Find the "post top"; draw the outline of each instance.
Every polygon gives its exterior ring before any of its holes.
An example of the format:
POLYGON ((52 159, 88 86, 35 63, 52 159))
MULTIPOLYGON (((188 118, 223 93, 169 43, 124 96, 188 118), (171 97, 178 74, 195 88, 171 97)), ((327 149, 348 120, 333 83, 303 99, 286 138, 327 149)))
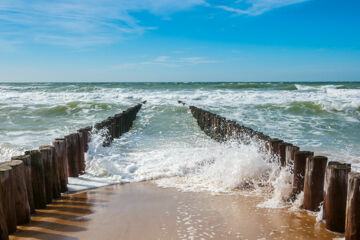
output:
POLYGON ((13 160, 9 162, 9 166, 13 167, 16 166, 23 164, 24 163, 20 160, 13 160))
POLYGON ((41 146, 40 145, 39 150, 48 150, 54 148, 53 146, 49 145, 43 145, 45 146, 41 146))
POLYGON ((20 155, 16 156, 13 156, 12 155, 11 160, 23 160, 31 157, 29 156, 31 155, 20 155))

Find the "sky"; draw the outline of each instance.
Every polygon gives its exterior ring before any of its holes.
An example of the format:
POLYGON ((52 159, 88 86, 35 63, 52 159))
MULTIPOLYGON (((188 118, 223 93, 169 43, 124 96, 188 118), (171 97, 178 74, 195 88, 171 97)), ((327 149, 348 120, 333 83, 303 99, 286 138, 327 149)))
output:
POLYGON ((159 81, 163 82, 182 81, 227 81, 240 82, 261 81, 360 81, 360 1, 355 0, 199 0, 7 0, 0 0, 0 82, 66 82, 113 81, 134 82, 159 81))

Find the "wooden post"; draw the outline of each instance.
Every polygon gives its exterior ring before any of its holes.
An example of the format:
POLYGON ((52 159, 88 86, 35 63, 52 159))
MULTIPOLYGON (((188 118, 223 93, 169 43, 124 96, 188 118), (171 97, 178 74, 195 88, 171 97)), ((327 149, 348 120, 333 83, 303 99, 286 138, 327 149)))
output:
POLYGON ((84 151, 87 152, 89 148, 88 142, 89 143, 91 141, 90 136, 92 129, 92 127, 90 126, 83 128, 84 130, 85 135, 84 133, 85 146, 83 147, 85 147, 84 151))
POLYGON ((79 143, 78 148, 79 146, 78 153, 79 151, 78 167, 79 175, 81 175, 85 173, 85 135, 84 131, 80 130, 79 130, 77 134, 78 134, 78 141, 79 143))
POLYGON ((272 138, 274 139, 270 139, 270 150, 271 154, 275 156, 275 158, 278 157, 280 161, 280 144, 284 141, 277 138, 272 138))
POLYGON ((53 198, 53 152, 50 146, 40 146, 39 149, 42 155, 43 162, 44 166, 45 187, 46 193, 46 203, 51 203, 53 198))
POLYGON ((294 197, 304 190, 304 182, 306 166, 306 160, 308 157, 312 157, 315 153, 308 151, 299 151, 295 153, 294 164, 293 183, 293 189, 292 193, 293 197, 294 197))
POLYGON ((78 151, 79 150, 78 143, 78 139, 77 134, 72 134, 65 136, 66 146, 67 158, 68 162, 67 167, 68 165, 68 176, 71 177, 77 177, 79 176, 78 165, 79 154, 78 151))
POLYGON ((123 113, 121 113, 120 116, 120 132, 119 136, 122 136, 125 131, 125 119, 123 113))
POLYGON ((289 143, 285 142, 284 143, 280 143, 279 148, 279 154, 281 166, 286 166, 287 160, 290 159, 291 159, 291 154, 289 150, 290 150, 293 145, 289 143))
MULTIPOLYGON (((9 240, 8 231, 7 227, 6 218, 4 213, 3 204, 4 198, 3 200, 0 196, 0 239, 3 240, 9 240)), ((0 186, 2 186, 2 182, 1 171, 0 172, 0 186)), ((1 190, 0 193, 1 195, 1 190)))
POLYGON ((17 223, 16 216, 16 211, 14 197, 15 197, 14 180, 13 171, 8 162, 7 162, 0 164, 0 199, 2 199, 2 208, 5 216, 5 220, 7 225, 7 232, 10 234, 15 232, 17 228, 16 227, 17 223))
POLYGON ((31 159, 31 176, 33 192, 34 202, 35 209, 42 209, 46 207, 46 198, 45 181, 44 164, 43 166, 42 154, 37 150, 34 150, 30 151, 26 151, 25 153, 26 155, 30 155, 31 159))
POLYGON ((114 116, 115 120, 115 128, 116 136, 114 137, 119 138, 121 135, 121 114, 117 114, 114 116))
POLYGON ((53 146, 49 146, 50 150, 51 148, 52 158, 52 173, 53 191, 53 199, 57 199, 61 198, 61 193, 60 174, 60 166, 61 162, 59 160, 56 156, 55 147, 53 146))
POLYGON ((346 202, 347 192, 348 174, 351 170, 351 165, 343 163, 332 163, 330 162, 326 169, 325 182, 325 194, 324 201, 323 210, 325 214, 326 224, 327 229, 337 232, 341 232, 341 233, 345 231, 345 224, 346 202))
POLYGON ((26 186, 28 202, 29 202, 30 211, 31 213, 35 213, 34 199, 33 194, 32 184, 31 169, 31 159, 30 155, 22 155, 20 156, 14 156, 10 159, 13 160, 21 160, 24 164, 24 177, 26 186))
POLYGON ((3 195, 2 191, 6 189, 6 185, 9 177, 9 175, 8 171, 5 170, 1 170, 1 166, 0 169, 0 239, 8 240, 9 239, 8 234, 7 219, 6 221, 7 216, 7 212, 4 208, 8 202, 6 196, 3 196, 3 195))
POLYGON ((290 146, 292 147, 288 147, 286 151, 287 151, 287 157, 290 157, 286 160, 288 165, 293 165, 294 163, 295 155, 299 150, 300 152, 300 148, 296 146, 290 146))
POLYGON ((356 240, 360 239, 360 173, 354 172, 350 172, 348 175, 347 201, 346 205, 346 209, 345 232, 345 240, 356 240))
POLYGON ((307 158, 305 174, 304 191, 304 209, 312 211, 318 211, 320 204, 324 198, 324 190, 323 192, 324 182, 325 170, 327 163, 327 157, 321 156, 311 157, 307 158))
POLYGON ((59 168, 59 174, 60 188, 60 192, 65 192, 69 189, 67 189, 68 179, 68 170, 67 165, 68 163, 67 159, 66 144, 65 139, 61 138, 57 138, 53 143, 55 150, 55 160, 58 164, 59 168))
POLYGON ((30 209, 27 192, 25 180, 26 179, 25 174, 25 168, 24 163, 20 160, 11 160, 13 161, 9 162, 9 166, 12 167, 13 177, 13 185, 14 193, 12 201, 16 202, 15 203, 16 217, 17 223, 18 225, 25 224, 30 222, 30 209))

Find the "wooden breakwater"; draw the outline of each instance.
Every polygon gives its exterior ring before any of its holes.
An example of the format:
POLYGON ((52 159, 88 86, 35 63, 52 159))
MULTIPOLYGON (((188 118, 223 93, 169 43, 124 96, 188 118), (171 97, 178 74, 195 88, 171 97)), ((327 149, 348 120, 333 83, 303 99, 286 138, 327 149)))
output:
MULTIPOLYGON (((333 161, 328 162, 328 158, 324 156, 314 156, 314 153, 310 151, 300 151, 300 148, 277 138, 272 138, 262 133, 210 112, 194 106, 190 106, 191 113, 196 120, 200 128, 209 136, 217 141, 222 142, 230 140, 236 140, 242 143, 248 144, 253 141, 258 142, 260 151, 270 152, 273 157, 270 161, 279 161, 280 166, 288 166, 291 170, 293 174, 293 183, 292 199, 295 199, 296 195, 303 191, 304 197, 303 208, 310 211, 319 211, 323 202, 323 220, 325 221, 327 229, 336 232, 345 233, 345 240, 351 240, 360 239, 360 173, 351 172, 351 165, 344 163, 333 161)), ((179 103, 185 105, 185 103, 179 101, 179 103)))
POLYGON ((31 214, 35 213, 37 209, 42 209, 54 199, 59 199, 62 193, 67 192, 68 177, 77 177, 85 172, 85 154, 88 150, 88 145, 92 131, 100 131, 105 137, 104 146, 108 146, 114 138, 118 138, 124 133, 130 130, 138 112, 141 108, 143 104, 139 104, 101 122, 89 127, 81 128, 76 132, 54 140, 52 145, 46 146, 40 146, 39 149, 26 151, 24 155, 11 157, 11 161, 0 163, 0 240, 4 240, 9 239, 8 235, 15 232, 18 225, 29 223, 31 214))

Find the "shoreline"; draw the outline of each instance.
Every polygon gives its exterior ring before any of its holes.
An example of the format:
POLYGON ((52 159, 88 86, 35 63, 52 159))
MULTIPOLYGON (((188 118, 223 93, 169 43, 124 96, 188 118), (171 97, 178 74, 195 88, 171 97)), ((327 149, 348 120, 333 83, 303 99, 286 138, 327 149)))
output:
POLYGON ((262 197, 244 196, 240 194, 226 195, 213 195, 206 193, 182 192, 174 188, 161 188, 151 182, 141 182, 137 183, 115 184, 93 189, 84 190, 74 193, 63 194, 62 199, 53 201, 46 209, 38 210, 32 218, 32 223, 26 225, 18 226, 18 231, 9 237, 12 239, 72 239, 172 239, 323 239, 340 238, 344 236, 327 231, 323 223, 316 223, 316 217, 302 211, 290 211, 286 208, 278 209, 268 209, 255 207, 263 199, 262 197))

